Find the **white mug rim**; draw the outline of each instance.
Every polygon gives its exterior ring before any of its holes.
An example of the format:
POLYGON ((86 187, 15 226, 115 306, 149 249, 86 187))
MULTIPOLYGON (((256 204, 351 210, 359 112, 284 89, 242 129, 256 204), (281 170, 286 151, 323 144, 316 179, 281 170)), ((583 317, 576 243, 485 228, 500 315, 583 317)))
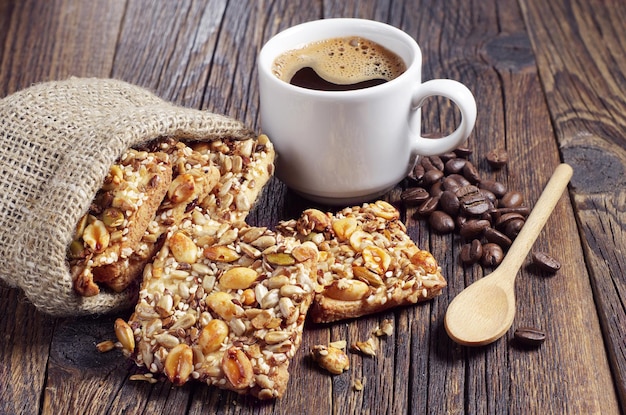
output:
POLYGON ((288 28, 271 37, 262 47, 258 58, 258 70, 279 88, 287 89, 295 93, 305 94, 313 97, 337 99, 353 99, 368 95, 381 93, 385 90, 405 81, 414 82, 421 82, 422 57, 419 45, 410 35, 396 27, 379 21, 356 18, 329 18, 309 21, 288 28), (371 39, 400 56, 407 68, 401 75, 387 82, 367 88, 345 91, 333 91, 309 89, 293 85, 280 79, 272 73, 272 66, 275 59, 284 52, 302 47, 313 42, 337 37, 358 36, 369 37, 359 33, 352 33, 363 29, 372 30, 377 29, 381 30, 380 34, 391 34, 401 41, 402 45, 383 42, 379 38, 371 39), (321 29, 332 27, 344 33, 336 35, 328 34, 317 35, 310 39, 294 43, 289 41, 289 37, 319 25, 320 33, 324 33, 321 29), (399 51, 399 46, 408 47, 407 52, 411 54, 410 61, 406 58, 404 51, 399 51), (280 46, 286 43, 293 46, 280 46))

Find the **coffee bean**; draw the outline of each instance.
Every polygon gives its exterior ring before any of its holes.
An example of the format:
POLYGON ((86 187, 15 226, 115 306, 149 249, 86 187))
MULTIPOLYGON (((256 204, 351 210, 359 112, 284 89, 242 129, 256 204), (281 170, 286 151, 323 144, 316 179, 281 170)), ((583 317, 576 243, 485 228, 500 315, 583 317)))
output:
POLYGON ((435 197, 431 196, 423 202, 422 203, 418 208, 416 213, 420 216, 424 217, 428 216, 434 212, 437 208, 439 203, 439 197, 435 197))
POLYGON ((509 159, 507 151, 503 149, 495 149, 488 152, 486 156, 488 162, 491 167, 495 169, 500 169, 506 165, 509 159))
POLYGON ((545 271, 550 273, 554 273, 558 271, 561 267, 560 262, 555 258, 544 252, 540 252, 536 251, 532 253, 532 259, 534 264, 539 268, 545 271))
POLYGON ((485 198, 479 191, 478 187, 471 185, 465 186, 458 189, 455 193, 460 202, 461 208, 465 213, 472 215, 480 215, 488 211, 490 207, 485 198))
POLYGON ((424 174, 422 179, 425 185, 431 185, 437 182, 443 178, 444 174, 442 171, 434 168, 433 169, 427 170, 424 174))
POLYGON ((484 230, 490 227, 490 222, 486 220, 471 219, 466 221, 461 225, 459 233, 463 238, 467 239, 471 239, 476 237, 482 234, 484 230))
POLYGON ((481 258, 483 253, 482 244, 478 239, 474 239, 469 243, 462 245, 460 257, 462 262, 467 265, 474 264, 478 262, 481 258))
POLYGON ((444 163, 442 159, 438 156, 434 155, 436 156, 430 156, 429 159, 432 165, 433 166, 437 169, 441 171, 444 171, 444 163))
POLYGON ((410 177, 416 181, 421 182, 425 173, 425 170, 423 166, 418 162, 414 167, 410 175, 408 176, 410 177))
POLYGON ((481 219, 486 220, 490 222, 491 225, 493 221, 493 219, 489 211, 489 210, 476 217, 477 219, 481 219))
POLYGON ((488 242, 495 243, 504 249, 509 248, 512 243, 511 239, 503 233, 493 228, 486 228, 483 232, 484 237, 488 242))
POLYGON ((473 151, 471 148, 467 147, 459 147, 454 150, 453 150, 457 155, 458 157, 465 158, 469 157, 473 152, 473 151))
POLYGON ((479 182, 480 180, 480 175, 478 171, 474 165, 470 162, 468 160, 464 166, 462 171, 463 175, 470 183, 475 184, 479 182))
POLYGON ((480 193, 489 201, 491 208, 495 208, 497 204, 497 198, 493 193, 488 190, 484 189, 479 189, 480 193))
POLYGON ((506 194, 507 190, 506 186, 502 183, 494 180, 482 180, 478 185, 479 188, 489 190, 499 198, 500 198, 506 194))
POLYGON ((429 218, 429 224, 435 231, 439 233, 444 234, 452 232, 455 228, 455 223, 452 217, 446 213, 442 211, 437 210, 432 213, 429 218))
MULTIPOLYGON (((431 170, 435 170, 437 169, 433 164, 430 158, 428 157, 421 157, 420 159, 420 163, 424 168, 426 172, 430 171, 431 170)), ((441 170, 443 169, 438 169, 441 170)))
POLYGON ((500 264, 504 257, 504 253, 501 247, 494 243, 487 243, 483 245, 483 252, 481 262, 484 266, 490 267, 494 267, 500 264))
POLYGON ((450 174, 448 177, 456 181, 461 187, 469 185, 471 185, 471 184, 465 177, 460 174, 450 174))
POLYGON ((456 217, 459 212, 461 204, 459 200, 456 196, 455 193, 449 190, 445 190, 441 195, 440 200, 440 206, 443 211, 452 216, 456 217))
POLYGON ((537 347, 544 343, 546 339, 546 333, 542 330, 531 327, 520 327, 515 330, 514 335, 515 340, 521 344, 529 346, 537 347))
POLYGON ((449 152, 442 154, 439 156, 441 160, 445 163, 451 159, 455 158, 457 157, 456 153, 452 152, 449 152))
POLYGON ((439 181, 435 183, 430 187, 430 192, 431 196, 438 197, 442 194, 444 190, 443 187, 443 182, 441 181, 439 181))
POLYGON ((509 238, 514 239, 515 239, 521 230, 524 225, 525 221, 521 219, 515 219, 510 221, 506 224, 506 225, 503 231, 509 238))
POLYGON ((461 187, 459 183, 453 178, 449 177, 445 177, 442 182, 442 187, 444 190, 448 190, 454 192, 459 188, 461 187))
POLYGON ((510 191, 503 195, 499 202, 498 206, 508 208, 521 206, 523 203, 523 197, 521 193, 516 191, 510 191))
POLYGON ((524 216, 520 214, 515 212, 510 212, 512 213, 507 213, 500 215, 497 219, 495 223, 496 227, 501 230, 504 230, 508 224, 510 222, 514 220, 524 220, 524 216))
POLYGON ((461 172, 462 172, 463 168, 467 162, 467 160, 462 158, 455 158, 448 160, 445 164, 444 171, 448 174, 457 174, 461 172))
POLYGON ((458 229, 461 229, 462 227, 468 220, 467 216, 461 213, 455 218, 455 222, 458 229))
MULTIPOLYGON (((418 206, 415 212, 415 218, 428 218, 430 228, 437 233, 448 233, 457 229, 463 239, 471 242, 462 245, 461 254, 463 263, 481 262, 486 266, 495 266, 502 261, 504 254, 523 226, 530 211, 528 207, 522 206, 523 200, 521 193, 513 190, 509 191, 504 183, 492 179, 481 180, 479 170, 469 159, 473 151, 467 147, 460 147, 453 151, 437 156, 421 157, 408 176, 415 185, 400 194, 400 199, 404 204, 418 206)), ((490 152, 487 162, 503 165, 508 157, 505 150, 490 152)))
POLYGON ((405 203, 409 205, 419 204, 424 201, 430 197, 430 195, 426 189, 419 187, 410 188, 402 192, 400 196, 401 200, 405 203))
POLYGON ((530 207, 521 206, 520 207, 512 208, 501 208, 495 209, 490 212, 491 213, 494 220, 498 220, 502 215, 510 213, 516 213, 520 215, 524 218, 528 216, 530 213, 530 207))

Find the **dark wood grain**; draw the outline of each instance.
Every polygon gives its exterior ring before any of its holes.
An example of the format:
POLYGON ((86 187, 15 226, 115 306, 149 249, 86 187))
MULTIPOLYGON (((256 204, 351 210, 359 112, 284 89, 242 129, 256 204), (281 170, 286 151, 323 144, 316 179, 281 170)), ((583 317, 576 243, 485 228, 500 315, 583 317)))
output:
MULTIPOLYGON (((464 82, 475 94, 479 109, 477 124, 467 144, 475 151, 471 158, 484 177, 496 179, 523 193, 528 205, 533 205, 556 165, 564 159, 576 168, 571 188, 562 197, 535 246, 562 260, 563 268, 553 277, 526 264, 517 279, 518 314, 510 332, 494 344, 480 348, 466 348, 453 343, 446 334, 442 321, 448 304, 463 288, 492 270, 478 266, 464 267, 458 261, 461 237, 432 233, 423 219, 414 217, 415 208, 399 206, 410 237, 438 258, 449 285, 440 297, 425 303, 333 325, 307 325, 301 348, 290 366, 291 377, 286 397, 266 403, 192 382, 178 388, 163 380, 153 384, 129 379, 139 370, 118 351, 100 354, 94 345, 114 337, 112 321, 119 315, 56 319, 38 313, 19 291, 0 284, 0 414, 243 413, 270 414, 573 413, 618 414, 626 405, 625 301, 626 145, 626 6, 617 1, 515 0, 495 1, 428 0, 366 1, 268 1, 187 0, 154 2, 150 0, 104 0, 0 1, 0 93, 1 97, 36 82, 73 76, 111 77, 138 84, 177 104, 233 116, 259 131, 256 57, 264 41, 285 28, 308 20, 333 17, 359 17, 383 21, 405 30, 423 46, 423 79, 450 78, 464 82), (394 322, 394 335, 378 339, 379 351, 375 358, 349 352, 351 370, 331 377, 307 357, 311 346, 337 340, 364 341, 385 318, 394 322), (514 328, 526 324, 544 329, 549 339, 538 349, 525 349, 511 341, 514 328), (502 171, 491 170, 483 155, 494 147, 507 148, 512 158, 502 171), (353 390, 357 379, 365 385, 362 391, 353 390)), ((306 207, 328 208, 306 201, 272 178, 247 220, 252 224, 273 227, 279 220, 295 217, 306 207)), ((447 99, 430 98, 423 110, 424 132, 450 132, 459 121, 459 113, 447 99)), ((384 197, 395 204, 406 180, 384 197)))
POLYGON ((534 46, 555 131, 564 160, 574 166, 575 174, 572 180, 573 201, 582 237, 583 245, 605 342, 621 402, 622 408, 626 408, 626 349, 624 329, 626 325, 626 262, 623 254, 626 250, 626 204, 626 97, 624 93, 626 86, 626 63, 623 58, 626 51, 626 6, 622 3, 612 5, 599 1, 557 2, 553 4, 522 1, 525 17, 534 46))

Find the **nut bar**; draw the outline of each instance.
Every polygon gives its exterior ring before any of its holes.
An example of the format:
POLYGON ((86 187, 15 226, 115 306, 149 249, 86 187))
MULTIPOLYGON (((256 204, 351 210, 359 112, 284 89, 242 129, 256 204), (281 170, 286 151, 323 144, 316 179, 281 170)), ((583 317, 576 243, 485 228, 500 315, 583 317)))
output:
POLYGON ((251 227, 242 222, 235 224, 217 221, 197 207, 187 221, 170 229, 163 246, 153 261, 146 266, 138 302, 128 324, 120 320, 116 324, 116 333, 125 353, 153 373, 164 373, 173 384, 181 385, 192 379, 240 393, 248 393, 260 399, 278 398, 284 394, 289 376, 288 366, 301 342, 305 316, 313 297, 315 268, 318 252, 315 244, 276 234, 266 228, 251 227))
POLYGON ((249 213, 262 189, 273 173, 274 149, 266 134, 258 137, 242 140, 229 138, 208 142, 197 142, 185 143, 167 139, 157 143, 156 149, 170 154, 175 175, 167 194, 154 220, 150 224, 141 244, 134 255, 121 268, 127 275, 122 274, 123 280, 131 280, 140 275, 144 267, 158 250, 163 236, 171 226, 180 224, 186 218, 196 205, 201 205, 204 211, 209 213, 211 217, 233 222, 243 221, 249 213))
POLYGON ((157 211, 151 219, 140 242, 133 249, 132 255, 125 256, 115 263, 93 269, 94 280, 106 282, 108 286, 119 292, 127 288, 129 284, 140 276, 145 266, 157 252, 162 242, 162 237, 172 225, 179 224, 190 215, 190 211, 199 201, 205 198, 218 182, 220 175, 218 168, 214 166, 207 154, 200 154, 183 142, 167 139, 155 143, 151 146, 156 150, 167 153, 171 162, 174 176, 163 198, 157 211))
POLYGON ((221 176, 218 183, 210 194, 198 204, 214 218, 231 222, 237 222, 245 219, 259 195, 273 173, 275 152, 272 144, 266 135, 262 134, 256 140, 252 139, 245 140, 226 139, 193 144, 194 150, 202 154, 209 154, 213 163, 220 169, 221 176))
POLYGON ((88 213, 77 224, 76 235, 68 250, 69 265, 73 278, 75 291, 84 296, 94 296, 100 292, 100 287, 95 281, 94 270, 99 267, 112 264, 130 256, 143 235, 160 204, 171 182, 172 170, 167 155, 163 153, 152 153, 130 149, 121 158, 118 164, 112 166, 101 189, 96 195, 88 213))
MULTIPOLYGON (((167 174, 162 181, 158 191, 147 192, 141 199, 143 205, 135 215, 140 226, 134 225, 132 221, 123 222, 129 229, 94 228, 98 237, 107 238, 106 230, 114 236, 124 235, 124 246, 113 245, 107 251, 101 253, 96 249, 89 250, 89 244, 82 239, 83 228, 97 219, 94 215, 86 216, 78 227, 77 240, 72 243, 68 255, 74 277, 76 290, 80 295, 89 296, 98 294, 102 284, 117 292, 123 291, 140 276, 145 266, 159 249, 163 236, 171 226, 180 223, 189 216, 191 210, 200 203, 213 217, 233 221, 241 221, 245 219, 262 189, 273 173, 274 149, 266 135, 239 141, 231 138, 209 142, 186 143, 172 138, 164 138, 150 143, 142 150, 130 150, 123 158, 122 167, 132 164, 137 168, 141 165, 134 159, 138 156, 147 157, 156 153, 168 167, 167 174)), ((97 196, 93 206, 95 212, 104 211, 110 202, 111 186, 106 183, 100 193, 106 197, 97 196)), ((123 181, 114 189, 125 190, 129 185, 123 181)), ((130 215, 133 211, 127 209, 122 213, 130 215)), ((111 172, 117 172, 119 166, 114 166, 111 172)), ((142 179, 138 173, 136 180, 142 179)), ((89 227, 89 235, 94 227, 89 227)))
POLYGON ((279 232, 296 237, 303 241, 311 241, 318 247, 319 253, 316 295, 310 311, 312 321, 319 323, 358 317, 402 305, 412 304, 433 298, 447 285, 436 260, 429 252, 419 249, 406 233, 406 228, 399 218, 399 211, 383 200, 361 206, 346 208, 334 215, 314 209, 305 210, 299 219, 281 222, 278 227, 279 232))

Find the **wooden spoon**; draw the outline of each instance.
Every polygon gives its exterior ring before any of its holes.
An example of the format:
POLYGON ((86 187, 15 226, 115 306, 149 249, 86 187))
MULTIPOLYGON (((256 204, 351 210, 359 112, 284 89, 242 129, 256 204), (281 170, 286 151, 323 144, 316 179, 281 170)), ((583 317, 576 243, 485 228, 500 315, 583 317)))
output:
POLYGON ((451 338, 459 344, 470 346, 479 346, 488 344, 498 339, 505 334, 512 325, 516 310, 514 286, 516 276, 527 255, 565 189, 573 173, 572 168, 566 164, 562 164, 557 167, 517 237, 514 241, 502 263, 490 274, 467 287, 450 303, 445 316, 445 328, 451 338))

